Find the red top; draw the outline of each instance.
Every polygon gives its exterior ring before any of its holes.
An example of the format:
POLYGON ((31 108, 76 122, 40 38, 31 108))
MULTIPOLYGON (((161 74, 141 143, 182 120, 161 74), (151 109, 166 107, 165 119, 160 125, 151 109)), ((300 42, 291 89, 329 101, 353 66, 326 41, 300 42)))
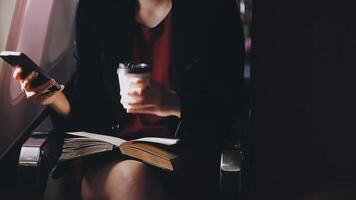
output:
MULTIPOLYGON (((172 86, 170 78, 171 56, 171 43, 172 21, 171 13, 170 12, 160 24, 153 28, 148 28, 136 23, 134 30, 134 37, 133 60, 135 64, 144 62, 149 64, 151 67, 151 79, 162 84, 165 88, 171 89, 172 86)), ((165 118, 147 114, 128 114, 126 119, 120 132, 120 136, 128 139, 149 136, 155 136, 162 137, 169 136, 169 130, 167 124, 163 123, 165 118)))

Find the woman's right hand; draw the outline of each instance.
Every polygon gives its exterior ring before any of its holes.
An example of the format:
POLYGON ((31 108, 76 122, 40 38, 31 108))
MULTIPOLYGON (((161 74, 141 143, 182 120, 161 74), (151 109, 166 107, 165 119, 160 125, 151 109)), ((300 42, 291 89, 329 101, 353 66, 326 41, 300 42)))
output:
POLYGON ((65 86, 61 85, 61 89, 58 91, 49 91, 48 89, 53 86, 56 82, 52 79, 43 84, 36 87, 33 87, 31 84, 34 79, 38 76, 38 73, 34 71, 31 72, 27 77, 23 77, 23 70, 21 67, 17 67, 14 72, 13 76, 20 84, 21 85, 21 89, 25 94, 29 102, 40 105, 48 105, 53 104, 57 97, 63 91, 64 87, 65 86))

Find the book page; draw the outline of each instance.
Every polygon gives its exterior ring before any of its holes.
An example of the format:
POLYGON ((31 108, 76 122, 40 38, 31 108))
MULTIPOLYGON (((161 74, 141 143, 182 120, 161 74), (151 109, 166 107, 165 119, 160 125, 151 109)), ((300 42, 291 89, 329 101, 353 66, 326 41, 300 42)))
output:
MULTIPOLYGON (((86 132, 68 132, 66 133, 72 135, 77 136, 86 137, 90 138, 107 142, 114 145, 119 146, 123 143, 127 141, 125 140, 120 138, 104 135, 97 134, 86 132)), ((169 146, 174 145, 178 143, 179 139, 166 138, 152 137, 143 137, 145 138, 141 138, 137 139, 131 141, 136 142, 147 142, 161 144, 169 146)))
POLYGON ((97 134, 86 132, 66 132, 66 133, 71 135, 85 137, 90 138, 107 142, 114 145, 119 146, 123 143, 127 141, 126 140, 119 138, 105 135, 97 134))
POLYGON ((161 144, 169 146, 174 145, 178 143, 179 139, 166 138, 152 137, 143 137, 145 138, 141 138, 133 140, 132 141, 144 142, 148 142, 153 143, 161 144))

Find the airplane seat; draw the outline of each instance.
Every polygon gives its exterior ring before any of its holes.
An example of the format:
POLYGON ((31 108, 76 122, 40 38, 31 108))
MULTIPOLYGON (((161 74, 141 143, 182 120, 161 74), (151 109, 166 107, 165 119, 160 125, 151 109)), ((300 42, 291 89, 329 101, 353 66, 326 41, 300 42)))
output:
POLYGON ((222 199, 228 200, 229 199, 242 199, 244 194, 246 173, 247 171, 245 160, 247 155, 249 142, 248 140, 248 136, 250 128, 251 108, 251 95, 250 97, 251 91, 250 92, 251 82, 251 68, 249 65, 245 65, 243 88, 242 103, 242 114, 240 115, 235 123, 235 134, 228 136, 225 140, 225 144, 222 150, 220 164, 220 190, 222 195, 222 199))
POLYGON ((251 43, 249 24, 251 24, 251 8, 245 6, 251 6, 244 1, 236 0, 237 10, 240 14, 243 25, 245 37, 245 63, 244 70, 243 93, 241 96, 241 115, 236 115, 237 119, 234 124, 234 133, 225 138, 225 143, 222 150, 220 164, 220 188, 222 199, 228 200, 229 199, 243 199, 246 188, 246 176, 248 171, 246 159, 248 157, 249 141, 249 133, 251 120, 251 67, 250 63, 251 43))
POLYGON ((321 1, 306 4, 280 1, 274 2, 254 1, 253 48, 252 56, 253 65, 252 88, 253 94, 252 115, 250 136, 252 143, 249 155, 249 167, 247 199, 275 199, 304 200, 326 199, 330 200, 345 199, 355 199, 356 172, 355 147, 355 125, 354 121, 355 103, 354 86, 356 85, 354 76, 356 63, 355 56, 356 49, 355 26, 350 26, 355 16, 350 5, 342 4, 342 10, 335 5, 320 7, 321 1), (326 15, 330 12, 334 12, 333 16, 326 15))

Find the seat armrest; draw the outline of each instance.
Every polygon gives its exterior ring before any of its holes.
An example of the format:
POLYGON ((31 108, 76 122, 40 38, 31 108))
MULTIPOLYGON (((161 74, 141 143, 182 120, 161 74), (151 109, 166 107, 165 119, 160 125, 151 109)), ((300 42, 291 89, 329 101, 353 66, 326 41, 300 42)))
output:
POLYGON ((241 165, 242 157, 241 153, 243 153, 239 150, 224 150, 221 155, 221 160, 220 164, 221 168, 221 171, 227 173, 239 173, 241 170, 241 165))
POLYGON ((41 131, 39 132, 33 132, 24 144, 22 145, 18 163, 18 178, 20 185, 25 188, 43 190, 47 180, 48 175, 51 170, 56 164, 61 152, 61 135, 54 132, 48 131, 41 131))
POLYGON ((226 149, 221 152, 220 168, 220 188, 221 194, 225 200, 232 199, 237 199, 241 196, 242 176, 242 153, 241 149, 226 149))
POLYGON ((18 164, 18 178, 20 186, 31 189, 40 189, 44 184, 45 179, 44 170, 43 166, 41 164, 43 157, 45 149, 44 148, 48 138, 48 133, 46 132, 37 133, 31 133, 31 135, 22 146, 21 149, 18 164))

